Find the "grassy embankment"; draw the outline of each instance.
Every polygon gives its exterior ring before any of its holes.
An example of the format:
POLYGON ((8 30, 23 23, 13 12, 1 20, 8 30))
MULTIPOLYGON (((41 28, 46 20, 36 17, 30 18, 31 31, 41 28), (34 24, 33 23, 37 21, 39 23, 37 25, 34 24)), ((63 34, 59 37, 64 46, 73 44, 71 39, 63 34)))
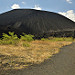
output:
POLYGON ((54 54, 58 53, 60 51, 59 47, 60 48, 63 46, 71 44, 73 40, 71 39, 73 38, 68 37, 70 38, 49 38, 45 39, 43 38, 40 40, 33 40, 33 37, 35 36, 29 35, 25 35, 25 33, 22 37, 22 34, 20 40, 13 32, 9 32, 10 36, 6 34, 3 34, 3 36, 0 41, 0 65, 1 69, 6 69, 4 70, 11 69, 20 69, 28 67, 29 65, 38 64, 42 62, 44 62, 44 60, 49 58, 50 57, 54 54))

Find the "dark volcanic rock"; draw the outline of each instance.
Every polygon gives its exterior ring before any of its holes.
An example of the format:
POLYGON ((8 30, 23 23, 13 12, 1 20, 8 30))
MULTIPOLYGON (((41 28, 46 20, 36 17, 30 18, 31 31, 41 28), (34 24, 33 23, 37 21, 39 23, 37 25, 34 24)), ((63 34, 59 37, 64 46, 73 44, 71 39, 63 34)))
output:
POLYGON ((75 26, 75 22, 74 22, 67 18, 63 16, 56 13, 46 11, 42 11, 31 9, 17 9, 1 14, 0 15, 0 34, 4 33, 3 32, 7 33, 9 31, 13 31, 17 34, 19 35, 24 32, 25 33, 29 34, 33 34, 38 37, 42 37, 45 36, 43 37, 52 36, 65 36, 63 35, 68 36, 73 36, 74 34, 75 26))

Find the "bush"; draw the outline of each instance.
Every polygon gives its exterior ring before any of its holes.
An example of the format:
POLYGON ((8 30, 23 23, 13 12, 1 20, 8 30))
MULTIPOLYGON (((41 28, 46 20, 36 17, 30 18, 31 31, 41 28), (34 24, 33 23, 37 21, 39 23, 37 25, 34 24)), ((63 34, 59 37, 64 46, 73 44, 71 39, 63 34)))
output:
POLYGON ((26 35, 28 34, 23 33, 23 35, 19 35, 22 37, 19 38, 23 41, 29 41, 27 42, 33 41, 33 38, 34 36, 30 34, 26 35))
POLYGON ((5 33, 3 33, 3 35, 1 36, 3 36, 1 40, 0 39, 0 44, 8 45, 9 44, 17 45, 19 40, 19 39, 16 34, 13 33, 15 32, 9 32, 9 35, 5 33))
POLYGON ((9 35, 5 33, 3 33, 3 35, 2 39, 5 40, 18 40, 19 39, 16 34, 13 33, 15 32, 9 32, 9 35))
POLYGON ((64 41, 66 39, 62 38, 56 38, 58 37, 52 39, 55 41, 64 41))
POLYGON ((47 40, 45 38, 41 38, 42 42, 43 41, 47 40))

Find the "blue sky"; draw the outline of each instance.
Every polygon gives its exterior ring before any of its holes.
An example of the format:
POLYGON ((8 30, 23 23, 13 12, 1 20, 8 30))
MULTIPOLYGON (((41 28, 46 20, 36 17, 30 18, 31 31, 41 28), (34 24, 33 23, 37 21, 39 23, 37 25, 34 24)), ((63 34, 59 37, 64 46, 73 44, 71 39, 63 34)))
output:
POLYGON ((3 13, 9 11, 13 9, 20 9, 18 8, 22 9, 20 8, 27 8, 25 9, 29 8, 39 10, 44 10, 54 12, 59 13, 71 19, 73 18, 74 21, 75 19, 75 0, 0 0, 0 13, 3 13))

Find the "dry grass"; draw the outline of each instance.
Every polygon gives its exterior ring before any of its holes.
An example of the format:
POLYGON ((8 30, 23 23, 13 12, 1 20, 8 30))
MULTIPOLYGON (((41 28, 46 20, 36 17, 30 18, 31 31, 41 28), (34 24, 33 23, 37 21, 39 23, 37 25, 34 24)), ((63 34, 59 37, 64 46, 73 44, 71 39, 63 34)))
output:
POLYGON ((55 42, 47 41, 35 40, 37 41, 33 41, 29 43, 27 41, 27 43, 31 45, 29 47, 25 47, 21 45, 20 46, 21 42, 20 43, 18 46, 8 45, 0 45, 0 67, 3 69, 21 69, 33 64, 38 64, 42 62, 44 62, 44 60, 49 58, 50 57, 54 54, 58 53, 59 52, 59 48, 61 48, 63 46, 71 44, 73 42, 63 41, 57 41, 55 42))

